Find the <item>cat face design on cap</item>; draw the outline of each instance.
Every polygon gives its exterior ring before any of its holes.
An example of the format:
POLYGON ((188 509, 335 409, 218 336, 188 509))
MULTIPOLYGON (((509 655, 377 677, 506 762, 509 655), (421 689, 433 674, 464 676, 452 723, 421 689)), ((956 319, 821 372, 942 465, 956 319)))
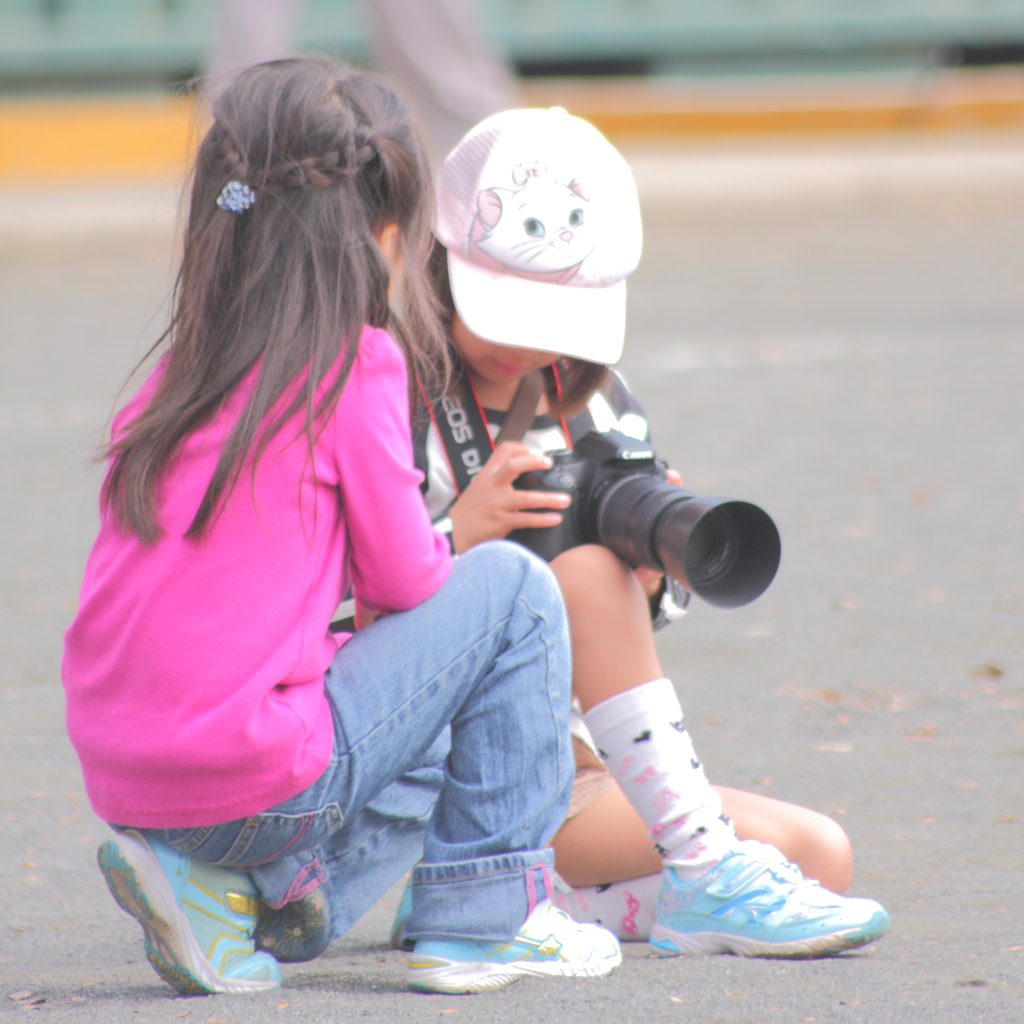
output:
POLYGON ((595 245, 591 238, 589 192, 577 178, 565 184, 548 175, 546 165, 539 162, 530 167, 517 165, 511 173, 515 189, 496 187, 481 190, 477 195, 477 210, 470 229, 470 255, 476 261, 527 278, 563 283, 575 276, 584 260, 593 252, 595 245))

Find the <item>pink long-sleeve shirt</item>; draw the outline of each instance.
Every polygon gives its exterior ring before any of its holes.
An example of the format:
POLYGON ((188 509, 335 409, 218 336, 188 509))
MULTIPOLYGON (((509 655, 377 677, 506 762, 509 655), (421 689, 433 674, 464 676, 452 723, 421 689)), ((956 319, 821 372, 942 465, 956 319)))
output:
MULTIPOLYGON (((183 442, 162 478, 157 497, 162 537, 148 546, 105 514, 86 567, 78 614, 66 634, 63 667, 69 734, 81 760, 87 791, 96 813, 109 822, 144 827, 185 827, 219 823, 262 811, 304 790, 322 774, 332 753, 334 732, 323 683, 324 673, 347 635, 328 632, 331 616, 351 582, 360 601, 376 611, 397 611, 414 607, 436 591, 451 570, 447 541, 431 528, 411 450, 405 359, 394 340, 385 331, 367 327, 339 402, 309 457, 302 411, 277 434, 259 461, 254 479, 247 465, 209 533, 199 543, 183 539, 212 475, 222 444, 252 391, 254 373, 236 390, 213 420, 183 442)), ((140 412, 155 388, 159 368, 114 421, 115 435, 140 412)))

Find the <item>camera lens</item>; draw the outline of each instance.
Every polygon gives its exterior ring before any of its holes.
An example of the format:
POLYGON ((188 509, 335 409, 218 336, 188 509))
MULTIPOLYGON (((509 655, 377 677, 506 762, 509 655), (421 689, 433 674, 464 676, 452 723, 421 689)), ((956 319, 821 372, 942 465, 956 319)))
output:
POLYGON ((686 492, 678 492, 684 497, 665 511, 657 524, 655 548, 665 570, 699 596, 710 603, 722 607, 737 607, 748 603, 762 594, 774 578, 781 556, 781 543, 777 528, 769 515, 755 505, 740 501, 686 497, 686 492))
POLYGON ((593 539, 614 551, 632 566, 643 565, 661 570, 663 566, 655 547, 655 525, 666 508, 685 497, 685 492, 649 473, 617 477, 604 492, 597 503, 591 532, 593 539))
POLYGON ((698 574, 703 566, 713 558, 720 545, 719 535, 710 517, 698 523, 697 527, 692 531, 685 555, 687 566, 690 571, 687 575, 698 574))
POLYGON ((711 511, 698 521, 690 533, 684 556, 688 579, 696 586, 714 581, 729 572, 739 554, 739 531, 734 519, 727 510, 719 507, 711 511))

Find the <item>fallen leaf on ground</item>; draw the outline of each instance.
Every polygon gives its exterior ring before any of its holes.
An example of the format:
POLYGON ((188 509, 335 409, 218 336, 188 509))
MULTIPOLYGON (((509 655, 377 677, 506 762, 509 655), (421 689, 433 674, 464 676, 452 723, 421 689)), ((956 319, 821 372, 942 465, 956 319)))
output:
POLYGON ((912 817, 915 822, 922 823, 934 823, 938 821, 938 819, 934 817, 916 817, 912 817))
POLYGON ((15 1001, 27 1000, 32 994, 31 990, 19 990, 19 991, 8 994, 8 998, 15 1001))
POLYGON ((988 662, 980 665, 973 670, 973 675, 977 677, 1000 678, 1005 674, 1003 669, 995 663, 988 662))
POLYGON ((823 704, 840 704, 845 703, 846 699, 844 695, 834 690, 828 689, 821 689, 814 697, 823 704))

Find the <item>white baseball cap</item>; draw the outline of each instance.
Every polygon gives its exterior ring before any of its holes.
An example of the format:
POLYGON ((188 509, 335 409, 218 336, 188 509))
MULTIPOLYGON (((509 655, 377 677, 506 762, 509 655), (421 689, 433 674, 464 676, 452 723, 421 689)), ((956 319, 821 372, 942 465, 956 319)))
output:
POLYGON ((638 193, 626 160, 592 124, 558 109, 516 109, 495 114, 471 129, 445 160, 438 183, 435 234, 448 251, 448 267, 455 305, 461 319, 473 334, 498 344, 558 353, 604 364, 616 363, 621 354, 625 332, 626 278, 637 266, 643 245, 638 193))

